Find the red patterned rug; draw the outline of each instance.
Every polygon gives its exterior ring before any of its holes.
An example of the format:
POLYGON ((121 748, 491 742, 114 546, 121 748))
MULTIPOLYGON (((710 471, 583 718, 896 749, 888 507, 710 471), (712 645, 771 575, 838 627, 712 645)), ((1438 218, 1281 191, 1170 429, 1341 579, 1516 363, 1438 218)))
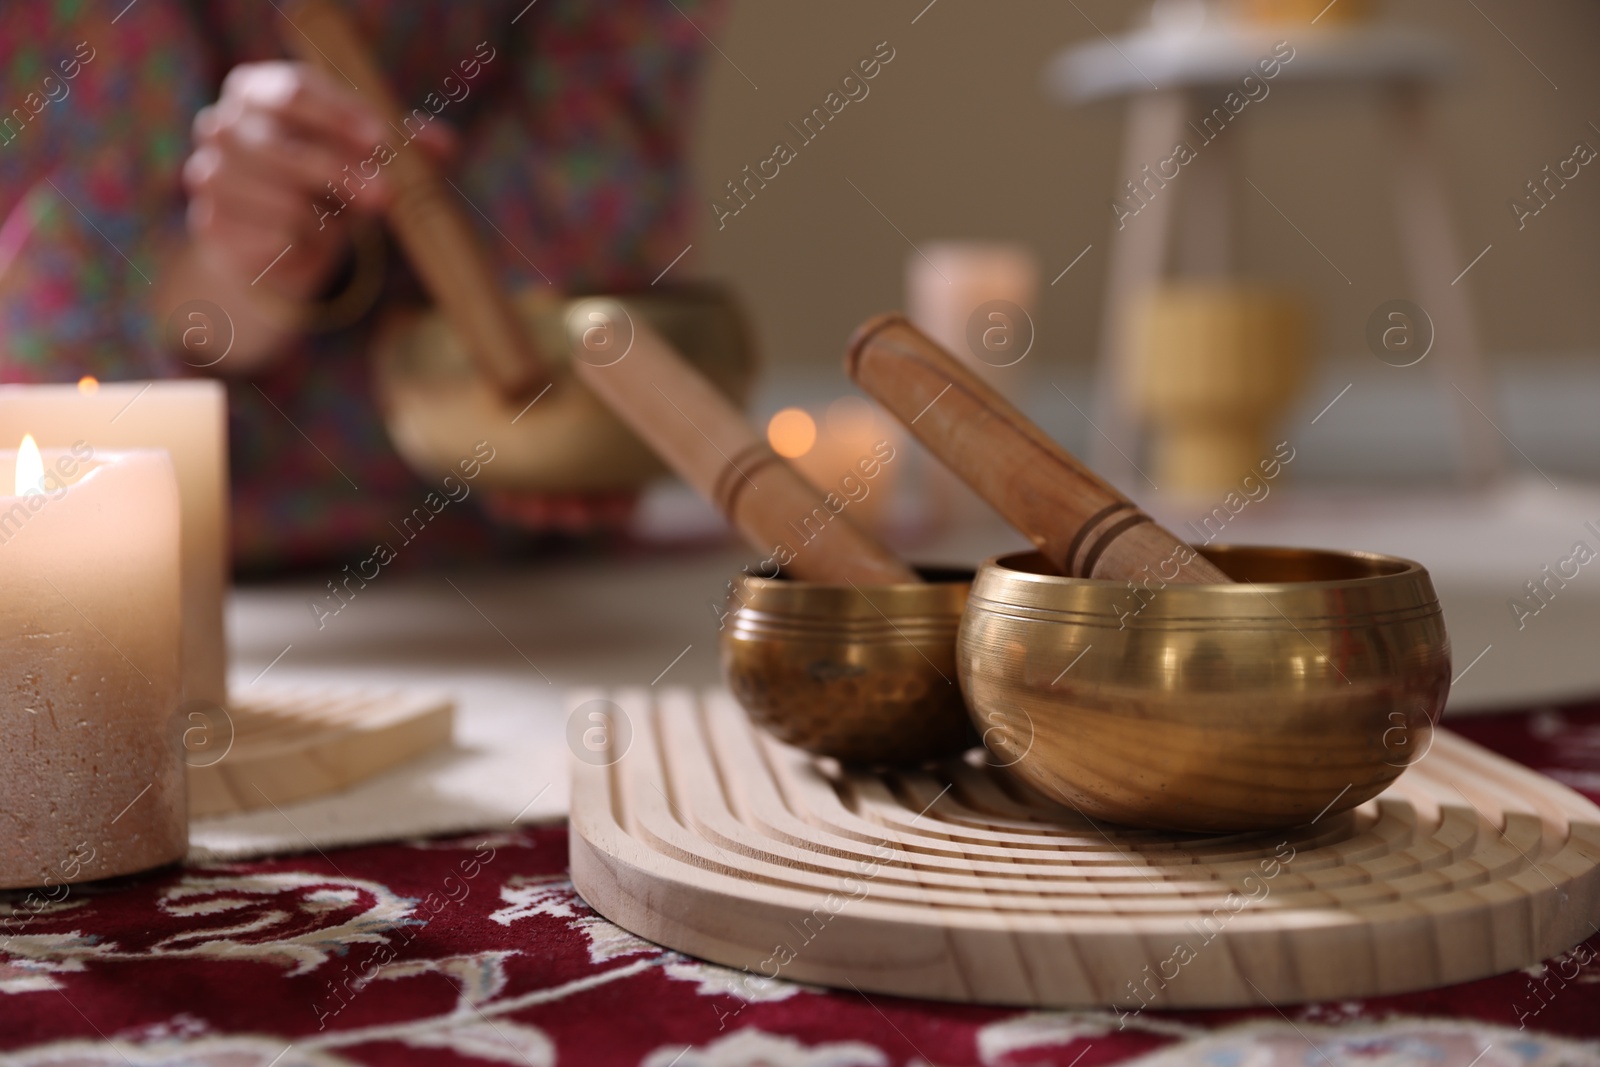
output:
MULTIPOLYGON (((1600 1064, 1600 937, 1540 967, 1428 993, 1260 1011, 1117 1014, 1110 1011, 1040 1012, 973 1007, 835 992, 747 976, 645 943, 594 914, 574 892, 566 874, 566 832, 552 827, 360 848, 157 874, 76 888, 57 901, 19 892, 0 896, 0 1064, 34 1067, 215 1064, 230 1067, 333 1067, 345 1064, 616 1064, 685 1067, 760 1064, 830 1067, 910 1065, 1170 1064, 1267 1065, 1422 1064, 1467 1067, 1600 1064)), ((1600 703, 1453 722, 1458 731, 1600 800, 1600 703)))

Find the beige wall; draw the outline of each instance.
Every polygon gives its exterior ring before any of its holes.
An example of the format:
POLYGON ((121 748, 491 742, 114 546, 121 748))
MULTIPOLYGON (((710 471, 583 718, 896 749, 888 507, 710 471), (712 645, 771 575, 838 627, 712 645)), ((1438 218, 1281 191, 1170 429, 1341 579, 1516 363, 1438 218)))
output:
MULTIPOLYGON (((927 0, 737 0, 718 42, 727 59, 712 54, 695 159, 703 222, 685 269, 732 279, 750 299, 770 362, 836 367, 843 341, 861 318, 899 304, 907 242, 849 185, 851 180, 913 241, 972 237, 1020 239, 1036 249, 1046 284, 1088 243, 1095 247, 1058 285, 1045 290, 1039 311, 1039 352, 1050 361, 1087 359, 1095 348, 1112 216, 1106 205, 1116 174, 1123 113, 1115 103, 1069 110, 1044 99, 1041 68, 1063 46, 1097 37, 1085 16, 1111 34, 1143 21, 1148 4, 1105 0, 1044 0, 940 0, 911 25, 927 0), (786 122, 797 121, 884 39, 897 51, 862 101, 849 105, 815 142, 801 147, 786 122), (707 205, 744 166, 766 159, 780 137, 797 144, 799 156, 721 231, 707 205)), ((1600 71, 1592 52, 1600 36, 1600 5, 1573 0, 1538 3, 1444 0, 1390 0, 1381 10, 1390 21, 1437 30, 1460 45, 1467 75, 1439 101, 1440 130, 1464 259, 1495 245, 1468 276, 1488 350, 1497 354, 1600 349, 1600 161, 1587 167, 1520 233, 1505 202, 1546 165, 1567 158, 1576 139, 1600 149, 1600 71)), ((1347 284, 1252 191, 1244 190, 1241 248, 1245 270, 1299 285, 1316 298, 1324 351, 1349 356, 1363 351, 1362 331, 1369 311, 1388 298, 1411 295, 1400 270, 1378 111, 1366 96, 1271 97, 1240 126, 1242 168, 1354 282, 1347 284)))

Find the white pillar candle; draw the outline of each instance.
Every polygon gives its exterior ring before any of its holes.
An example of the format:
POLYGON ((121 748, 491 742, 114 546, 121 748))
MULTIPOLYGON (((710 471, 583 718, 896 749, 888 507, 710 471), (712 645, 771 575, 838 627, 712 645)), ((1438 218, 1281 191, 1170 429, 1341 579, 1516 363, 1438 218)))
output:
POLYGON ((182 587, 184 626, 184 698, 226 706, 226 646, 223 605, 228 584, 226 396, 223 385, 215 380, 170 381, 0 386, 0 444, 12 445, 30 432, 42 448, 69 448, 82 441, 97 453, 104 449, 165 448, 171 455, 178 481, 182 513, 182 587))
MULTIPOLYGON (((64 884, 128 873, 181 859, 187 847, 186 782, 178 714, 180 687, 179 502, 172 462, 161 451, 52 450, 43 452, 43 478, 24 469, 24 493, 0 496, 0 865, 0 888, 64 884)), ((0 451, 0 492, 11 494, 18 481, 18 451, 0 451)))

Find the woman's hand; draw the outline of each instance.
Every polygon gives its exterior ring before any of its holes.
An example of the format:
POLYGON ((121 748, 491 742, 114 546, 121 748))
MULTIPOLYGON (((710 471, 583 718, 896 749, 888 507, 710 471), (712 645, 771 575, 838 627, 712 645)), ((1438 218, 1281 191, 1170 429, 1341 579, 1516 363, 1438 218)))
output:
MULTIPOLYGON (((399 140, 370 102, 322 71, 298 62, 240 64, 226 76, 218 102, 198 112, 193 124, 195 148, 183 167, 183 184, 190 197, 188 224, 191 236, 215 264, 246 280, 253 280, 271 264, 271 271, 261 280, 283 296, 307 297, 325 285, 347 248, 349 223, 356 217, 377 215, 389 205, 391 192, 387 177, 372 159, 377 144, 399 140)), ((443 127, 429 123, 416 142, 443 156, 452 145, 443 127)))
POLYGON ((200 110, 193 123, 194 149, 182 168, 182 184, 188 195, 188 245, 179 252, 158 296, 158 313, 199 298, 224 310, 232 324, 230 358, 213 373, 239 375, 258 370, 294 336, 281 315, 258 305, 257 293, 298 301, 313 300, 327 287, 348 252, 350 226, 358 217, 379 215, 392 202, 392 184, 378 161, 393 157, 376 151, 380 142, 396 153, 422 149, 438 159, 453 154, 456 139, 441 122, 429 122, 408 142, 406 133, 392 129, 369 100, 322 71, 297 62, 277 61, 237 65, 226 77, 217 103, 200 110))

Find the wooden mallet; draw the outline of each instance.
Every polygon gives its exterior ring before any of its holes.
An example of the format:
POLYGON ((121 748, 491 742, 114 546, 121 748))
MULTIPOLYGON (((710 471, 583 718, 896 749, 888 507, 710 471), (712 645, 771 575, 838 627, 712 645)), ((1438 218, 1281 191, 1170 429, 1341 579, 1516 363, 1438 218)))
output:
POLYGON ((288 7, 284 41, 301 59, 353 88, 372 105, 395 132, 398 145, 383 171, 396 192, 386 217, 411 264, 468 349, 481 373, 508 402, 532 396, 548 383, 547 371, 455 195, 422 148, 411 144, 404 111, 349 16, 328 0, 294 0, 288 7))
POLYGON ((794 545, 793 559, 783 567, 792 579, 841 585, 913 583, 921 580, 895 554, 843 513, 834 514, 824 505, 824 495, 772 449, 727 398, 641 319, 630 315, 615 301, 598 297, 575 306, 568 318, 574 374, 694 489, 720 511, 752 547, 766 554, 779 544, 794 545), (809 518, 820 532, 800 545, 795 530, 809 518))
POLYGON ((897 313, 869 319, 852 337, 844 364, 850 377, 904 424, 928 449, 1033 542, 1048 564, 1066 576, 1133 581, 1154 576, 1167 583, 1228 583, 1230 578, 1068 453, 991 387, 897 313))

